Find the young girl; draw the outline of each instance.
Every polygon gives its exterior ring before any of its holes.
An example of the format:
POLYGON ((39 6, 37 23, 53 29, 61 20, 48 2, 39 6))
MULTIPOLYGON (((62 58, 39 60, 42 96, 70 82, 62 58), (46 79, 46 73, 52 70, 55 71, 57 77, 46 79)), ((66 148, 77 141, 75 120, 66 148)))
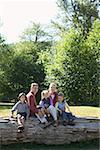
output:
POLYGON ((53 106, 55 106, 56 103, 58 99, 57 89, 57 85, 55 83, 51 83, 49 87, 49 96, 53 106))
POLYGON ((61 116, 63 120, 63 124, 66 125, 66 124, 73 125, 75 124, 73 122, 75 117, 73 116, 70 110, 69 106, 66 101, 65 99, 64 101, 64 94, 61 92, 59 92, 58 95, 58 102, 56 102, 56 106, 55 106, 57 110, 61 116), (66 112, 66 107, 68 110, 68 112, 66 112))
POLYGON ((26 97, 25 93, 20 93, 18 97, 19 101, 14 105, 11 111, 11 117, 13 117, 14 112, 17 111, 17 116, 18 128, 18 132, 22 132, 22 131, 24 128, 24 121, 27 120, 25 119, 29 117, 29 110, 28 106, 26 102, 26 97))
POLYGON ((41 99, 42 99, 39 104, 42 109, 44 110, 47 115, 50 114, 51 114, 54 120, 55 121, 54 126, 57 126, 58 122, 57 121, 57 113, 56 109, 52 104, 52 102, 48 96, 49 94, 48 90, 43 90, 41 94, 41 99))

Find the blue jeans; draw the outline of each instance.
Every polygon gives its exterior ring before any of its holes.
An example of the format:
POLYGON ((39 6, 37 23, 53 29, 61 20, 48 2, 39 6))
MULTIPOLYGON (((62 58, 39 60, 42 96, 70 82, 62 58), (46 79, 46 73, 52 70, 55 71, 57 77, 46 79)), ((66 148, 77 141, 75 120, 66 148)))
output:
POLYGON ((67 121, 65 120, 69 121, 73 121, 74 119, 74 115, 73 117, 72 113, 67 113, 69 112, 62 111, 62 114, 61 114, 63 121, 67 121))

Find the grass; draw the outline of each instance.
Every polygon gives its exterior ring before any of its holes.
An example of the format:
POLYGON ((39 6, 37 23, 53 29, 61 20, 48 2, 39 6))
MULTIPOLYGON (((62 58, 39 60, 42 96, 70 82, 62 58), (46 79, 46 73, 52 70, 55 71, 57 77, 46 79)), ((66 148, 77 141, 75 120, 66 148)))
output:
MULTIPOLYGON (((70 108, 73 114, 77 116, 84 117, 93 117, 100 118, 100 108, 98 107, 84 106, 70 106, 70 108)), ((0 116, 5 117, 6 117, 10 116, 11 108, 11 106, 0 106, 0 116)))
POLYGON ((85 106, 72 106, 74 107, 71 106, 70 108, 73 114, 77 116, 86 117, 95 117, 100 118, 100 108, 99 107, 85 106))

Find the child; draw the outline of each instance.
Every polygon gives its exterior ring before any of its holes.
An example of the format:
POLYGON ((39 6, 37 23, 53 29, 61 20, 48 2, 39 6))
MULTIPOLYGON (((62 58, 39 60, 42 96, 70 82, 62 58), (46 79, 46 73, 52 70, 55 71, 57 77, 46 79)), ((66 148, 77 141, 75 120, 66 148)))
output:
POLYGON ((65 100, 64 99, 64 94, 61 92, 59 92, 58 95, 58 102, 56 104, 56 106, 55 106, 61 116, 63 120, 63 125, 66 125, 68 123, 70 125, 74 125, 73 120, 74 122, 74 117, 71 112, 69 106, 65 100), (66 107, 68 110, 68 112, 66 112, 66 107))
POLYGON ((29 110, 28 106, 26 102, 27 99, 25 93, 20 93, 18 97, 19 101, 14 105, 11 111, 12 115, 11 113, 11 117, 13 117, 14 111, 17 111, 17 116, 18 128, 18 132, 22 132, 22 131, 24 128, 24 121, 27 120, 25 119, 29 117, 29 110))
POLYGON ((55 83, 51 83, 49 87, 49 95, 51 102, 52 100, 52 104, 54 107, 58 99, 57 89, 57 85, 55 83))
POLYGON ((33 115, 37 116, 37 117, 41 123, 47 124, 47 121, 44 115, 43 111, 40 111, 42 110, 38 108, 37 105, 36 98, 35 97, 38 91, 38 87, 39 88, 37 83, 32 83, 31 86, 30 91, 27 95, 28 107, 29 105, 30 112, 30 116, 35 116, 33 115))
POLYGON ((52 104, 52 102, 51 102, 49 97, 48 96, 49 93, 48 90, 43 90, 41 94, 41 99, 42 99, 39 104, 41 108, 45 110, 45 112, 47 115, 50 114, 51 114, 51 115, 53 118, 55 122, 54 124, 55 128, 58 124, 57 119, 57 113, 56 109, 52 104))

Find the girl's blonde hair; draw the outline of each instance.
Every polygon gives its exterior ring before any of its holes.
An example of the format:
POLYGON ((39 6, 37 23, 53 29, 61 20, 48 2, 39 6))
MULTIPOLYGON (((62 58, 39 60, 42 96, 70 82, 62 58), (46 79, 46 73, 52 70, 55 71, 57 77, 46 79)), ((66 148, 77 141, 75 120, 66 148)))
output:
POLYGON ((44 95, 49 92, 47 91, 49 90, 43 90, 41 93, 41 99, 45 98, 44 95))
POLYGON ((57 87, 56 83, 52 82, 51 84, 50 82, 49 89, 53 86, 57 87))

